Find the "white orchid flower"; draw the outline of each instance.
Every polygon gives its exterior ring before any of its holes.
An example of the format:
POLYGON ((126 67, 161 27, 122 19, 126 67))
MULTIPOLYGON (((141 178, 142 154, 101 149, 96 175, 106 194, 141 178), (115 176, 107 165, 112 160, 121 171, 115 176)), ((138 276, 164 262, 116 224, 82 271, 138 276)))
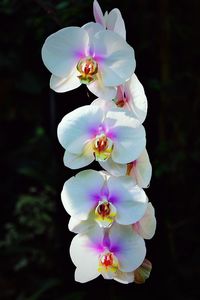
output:
POLYGON ((45 65, 52 74, 50 82, 50 87, 57 92, 65 92, 79 87, 82 83, 86 84, 90 91, 99 97, 103 97, 110 100, 116 96, 116 86, 122 84, 131 77, 135 69, 135 62, 134 51, 132 47, 128 45, 124 39, 114 32, 105 29, 99 24, 91 22, 81 27, 66 27, 50 35, 46 40, 42 48, 42 58, 45 65))
POLYGON ((149 186, 152 174, 152 168, 147 151, 145 148, 144 150, 140 156, 135 160, 127 164, 119 164, 110 159, 109 160, 100 162, 100 164, 106 171, 114 176, 123 176, 127 175, 132 177, 133 179, 137 184, 138 185, 143 188, 147 188, 149 186))
MULTIPOLYGON (((109 228, 114 221, 123 225, 129 225, 137 222, 143 217, 147 208, 148 200, 144 191, 136 185, 133 182, 130 177, 126 176, 122 177, 115 177, 105 174, 106 173, 92 170, 84 170, 79 173, 65 182, 61 195, 62 202, 65 209, 72 217, 80 221, 84 221, 88 220, 89 224, 85 223, 83 224, 84 228, 90 228, 91 220, 97 222, 102 227, 109 228)), ((78 223, 70 224, 71 229, 75 228, 79 230, 77 227, 78 223)), ((79 226, 81 229, 81 224, 79 226)))
POLYGON ((154 236, 156 228, 156 224, 155 211, 153 205, 149 202, 145 213, 141 219, 134 224, 132 226, 134 231, 138 233, 139 235, 145 239, 150 239, 154 236))
MULTIPOLYGON (((117 94, 114 100, 116 104, 120 107, 132 111, 134 117, 138 119, 142 124, 145 119, 147 114, 147 109, 148 105, 146 96, 142 85, 135 74, 133 74, 130 79, 123 84, 119 85, 117 89, 117 94)), ((99 24, 101 24, 104 28, 117 33, 125 39, 126 39, 126 31, 124 21, 119 10, 120 9, 115 8, 109 13, 106 12, 104 16, 98 2, 95 0, 93 3, 93 10, 95 21, 99 24)))
POLYGON ((146 252, 145 244, 143 239, 132 231, 131 226, 121 226, 115 223, 107 232, 98 226, 96 226, 84 233, 77 234, 72 240, 70 248, 70 255, 73 262, 76 267, 75 276, 75 280, 82 283, 87 282, 96 278, 101 274, 106 279, 114 279, 118 278, 118 273, 123 272, 131 272, 137 269, 141 265, 144 260, 146 252))
POLYGON ((118 34, 123 38, 126 39, 126 31, 124 21, 122 17, 121 13, 119 9, 115 8, 108 13, 106 10, 106 12, 103 16, 103 14, 98 2, 98 1, 95 0, 93 3, 93 11, 94 17, 96 22, 102 25, 104 28, 117 33, 118 34))
POLYGON ((114 100, 117 106, 122 107, 123 109, 131 111, 134 117, 140 121, 142 123, 144 122, 145 118, 146 118, 148 105, 146 96, 142 85, 135 74, 133 74, 129 80, 122 85, 118 86, 116 98, 114 100))
MULTIPOLYGON (((155 211, 153 207, 151 202, 148 202, 147 207, 145 213, 141 219, 132 225, 133 230, 138 234, 144 239, 150 239, 154 236, 156 228, 156 224, 155 211)), ((82 220, 78 219, 75 217, 71 217, 69 223, 69 230, 75 233, 83 233, 94 226, 95 222, 95 218, 91 215, 89 215, 87 220, 82 220)))
POLYGON ((66 115, 62 120, 58 126, 58 139, 65 150, 64 163, 67 167, 74 169, 83 167, 89 164, 96 159, 98 161, 105 161, 110 159, 117 163, 125 164, 137 159, 145 148, 146 140, 144 127, 140 123, 140 122, 132 117, 131 113, 123 111, 117 107, 115 108, 106 110, 98 105, 87 105, 78 108, 66 115))

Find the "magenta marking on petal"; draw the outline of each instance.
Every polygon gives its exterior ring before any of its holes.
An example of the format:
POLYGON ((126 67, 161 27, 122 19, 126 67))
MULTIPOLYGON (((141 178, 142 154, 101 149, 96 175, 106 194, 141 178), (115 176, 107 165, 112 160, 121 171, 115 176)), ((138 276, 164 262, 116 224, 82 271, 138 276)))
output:
POLYGON ((96 58, 94 56, 94 51, 93 47, 90 47, 88 50, 88 56, 93 57, 96 62, 96 58))
POLYGON ((95 244, 97 245, 93 246, 93 248, 96 252, 101 253, 104 251, 104 247, 99 243, 100 244, 95 244))
POLYGON ((99 191, 95 191, 91 192, 90 191, 89 198, 94 204, 95 205, 97 205, 100 200, 101 202, 103 198, 104 198, 108 199, 109 195, 109 191, 107 186, 103 186, 99 191))
POLYGON ((104 248, 102 244, 98 241, 89 241, 87 245, 86 246, 91 249, 98 253, 102 253, 104 250, 104 248))
POLYGON ((79 60, 86 57, 85 53, 82 51, 76 51, 75 50, 74 55, 77 59, 78 60, 79 60))
POLYGON ((105 234, 103 241, 103 245, 104 247, 109 249, 110 247, 110 241, 109 236, 105 234))
POLYGON ((95 125, 89 128, 88 127, 88 131, 89 133, 91 138, 95 138, 96 136, 106 132, 105 127, 105 125, 103 124, 96 125, 95 123, 95 125))
POLYGON ((108 125, 109 124, 104 124, 104 128, 106 136, 108 137, 112 140, 113 140, 117 139, 118 135, 116 131, 116 129, 111 127, 110 129, 108 125))
POLYGON ((97 192, 92 192, 94 193, 90 193, 89 197, 92 202, 92 204, 93 202, 95 207, 97 205, 100 200, 101 202, 101 194, 97 192))
POLYGON ((98 133, 98 128, 94 127, 90 127, 92 128, 88 128, 88 132, 89 132, 91 138, 97 137, 96 136, 98 133))
POLYGON ((108 138, 109 137, 112 141, 113 139, 113 141, 117 139, 117 134, 114 130, 108 129, 107 130, 106 134, 108 138))
POLYGON ((119 203, 120 199, 118 195, 113 195, 115 194, 111 195, 108 197, 108 201, 112 203, 113 204, 119 203))
POLYGON ((110 248, 109 250, 113 253, 115 254, 119 254, 122 250, 122 246, 121 248, 120 245, 116 244, 113 244, 110 248))
POLYGON ((106 129, 104 124, 100 124, 98 128, 98 133, 101 134, 102 133, 106 133, 106 129))
POLYGON ((94 56, 95 61, 99 64, 103 63, 105 60, 105 59, 104 55, 96 54, 94 56))

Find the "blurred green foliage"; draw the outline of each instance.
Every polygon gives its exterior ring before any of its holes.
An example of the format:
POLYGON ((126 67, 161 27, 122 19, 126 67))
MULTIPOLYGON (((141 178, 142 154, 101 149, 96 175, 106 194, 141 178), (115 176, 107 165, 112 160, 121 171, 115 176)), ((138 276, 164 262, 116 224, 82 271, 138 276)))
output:
POLYGON ((133 286, 125 287, 99 279, 84 286, 76 285, 73 280, 74 268, 68 254, 69 245, 73 235, 68 232, 67 226, 68 218, 61 204, 60 191, 64 181, 74 173, 66 170, 62 165, 63 150, 59 146, 56 137, 56 126, 65 113, 88 101, 85 91, 73 91, 66 97, 49 91, 49 74, 43 65, 40 53, 42 44, 48 35, 65 26, 80 26, 92 20, 92 1, 70 0, 0 0, 1 39, 0 58, 0 141, 1 158, 0 165, 2 177, 0 183, 1 197, 0 260, 1 272, 0 276, 1 300, 77 300, 93 298, 96 290, 100 291, 111 299, 120 299, 129 293, 141 297, 149 295, 156 299, 160 299, 164 292, 169 299, 186 300, 200 299, 197 281, 199 275, 198 256, 200 248, 198 227, 199 213, 199 196, 200 138, 198 134, 200 106, 200 80, 197 66, 199 50, 197 46, 197 35, 200 1, 192 0, 188 6, 188 1, 149 1, 145 0, 99 1, 104 11, 117 7, 121 9, 127 28, 128 42, 133 46, 136 52, 137 67, 136 72, 144 87, 149 101, 149 110, 147 119, 144 124, 147 132, 147 145, 154 171, 151 185, 147 193, 155 207, 158 221, 158 228, 156 236, 148 245, 148 257, 153 263, 153 270, 151 278, 142 288, 133 286), (75 99, 83 98, 80 102, 70 101, 71 97, 75 99))

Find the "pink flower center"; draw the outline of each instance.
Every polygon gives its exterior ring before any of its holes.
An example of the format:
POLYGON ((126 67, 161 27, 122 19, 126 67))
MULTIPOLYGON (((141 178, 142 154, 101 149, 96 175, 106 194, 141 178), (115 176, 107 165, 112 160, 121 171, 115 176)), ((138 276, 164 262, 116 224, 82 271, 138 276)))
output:
POLYGON ((118 86, 117 90, 117 94, 115 99, 114 100, 115 104, 119 107, 125 107, 123 106, 127 105, 128 101, 127 95, 125 94, 124 87, 125 86, 122 85, 118 86))
POLYGON ((116 105, 119 107, 124 107, 124 106, 126 103, 126 98, 122 98, 124 99, 119 99, 116 101, 116 105))

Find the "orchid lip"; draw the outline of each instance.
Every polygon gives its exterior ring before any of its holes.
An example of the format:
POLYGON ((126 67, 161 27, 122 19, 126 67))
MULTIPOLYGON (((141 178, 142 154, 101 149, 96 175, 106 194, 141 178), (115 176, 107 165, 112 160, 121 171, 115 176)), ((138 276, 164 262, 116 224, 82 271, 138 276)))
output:
POLYGON ((117 213, 115 206, 110 202, 106 199, 100 200, 95 210, 95 220, 100 226, 101 227, 105 228, 109 228, 112 224, 114 221, 115 217, 117 213))
POLYGON ((112 140, 109 138, 103 133, 97 135, 94 140, 93 147, 93 152, 96 160, 99 161, 104 161, 108 159, 111 155, 114 146, 112 140))
POLYGON ((109 250, 105 250, 104 253, 101 254, 99 258, 99 264, 98 271, 101 273, 116 273, 118 269, 118 260, 116 256, 111 252, 109 250))
POLYGON ((81 75, 78 76, 78 77, 83 84, 88 84, 96 80, 97 78, 96 74, 98 73, 98 63, 90 56, 87 57, 79 60, 79 61, 77 65, 77 69, 80 73, 81 75))

